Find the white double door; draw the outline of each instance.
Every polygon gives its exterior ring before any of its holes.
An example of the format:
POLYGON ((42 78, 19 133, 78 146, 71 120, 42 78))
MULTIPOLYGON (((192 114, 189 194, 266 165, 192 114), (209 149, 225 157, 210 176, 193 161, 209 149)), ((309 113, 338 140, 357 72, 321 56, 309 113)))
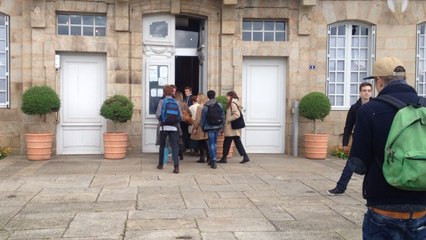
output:
POLYGON ((57 154, 99 154, 103 153, 103 143, 102 136, 105 126, 105 122, 104 118, 100 116, 100 108, 105 98, 106 60, 105 55, 100 55, 78 54, 73 55, 69 54, 62 54, 60 57, 60 90, 61 106, 57 128, 57 154))
POLYGON ((285 153, 285 107, 286 103, 285 98, 285 58, 244 58, 243 79, 243 97, 245 110, 243 114, 246 122, 246 127, 243 131, 242 140, 247 152, 252 153, 285 153))

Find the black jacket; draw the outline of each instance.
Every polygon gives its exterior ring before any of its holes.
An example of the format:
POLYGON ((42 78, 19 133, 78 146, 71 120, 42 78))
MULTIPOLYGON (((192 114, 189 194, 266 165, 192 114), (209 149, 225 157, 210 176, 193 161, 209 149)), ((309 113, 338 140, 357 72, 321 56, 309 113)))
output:
MULTIPOLYGON (((363 196, 367 201, 367 206, 390 205, 421 205, 426 206, 426 191, 404 191, 391 186, 386 181, 383 175, 381 167, 384 160, 384 150, 386 141, 392 122, 397 110, 389 104, 373 99, 373 100, 361 106, 358 111, 353 138, 353 142, 350 154, 350 165, 355 172, 359 174, 365 174, 363 185, 363 196)), ((391 95, 407 103, 417 103, 418 96, 415 90, 410 86, 399 81, 392 82, 382 90, 378 95, 391 95)))
POLYGON ((361 98, 359 98, 355 104, 351 105, 351 106, 347 114, 345 124, 342 142, 342 146, 348 146, 350 137, 352 133, 355 123, 356 119, 356 115, 359 108, 362 104, 361 98))
MULTIPOLYGON (((359 108, 362 104, 362 101, 360 97, 355 104, 354 102, 353 106, 352 104, 347 114, 344 130, 342 142, 342 146, 348 146, 350 137, 352 133, 356 120, 356 116, 359 108)), ((371 97, 370 100, 372 99, 371 97)))

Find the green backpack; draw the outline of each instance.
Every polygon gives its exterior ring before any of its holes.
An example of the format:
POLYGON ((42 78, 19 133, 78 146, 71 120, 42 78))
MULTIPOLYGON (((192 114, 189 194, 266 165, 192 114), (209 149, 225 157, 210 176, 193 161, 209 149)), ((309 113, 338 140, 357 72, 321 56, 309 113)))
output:
POLYGON ((384 160, 382 168, 383 173, 386 180, 389 184, 399 189, 411 191, 426 191, 426 98, 420 97, 417 105, 412 105, 407 104, 396 98, 389 95, 382 95, 375 99, 391 104, 398 110, 393 120, 389 134, 385 145, 384 160))

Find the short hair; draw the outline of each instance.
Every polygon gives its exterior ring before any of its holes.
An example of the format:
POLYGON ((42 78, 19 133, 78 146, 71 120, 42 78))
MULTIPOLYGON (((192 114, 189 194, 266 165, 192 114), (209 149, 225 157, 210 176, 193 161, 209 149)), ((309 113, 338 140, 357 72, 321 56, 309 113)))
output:
POLYGON ((361 89, 367 86, 370 86, 368 87, 372 88, 372 84, 369 82, 362 82, 359 87, 359 91, 363 90, 361 89))
POLYGON ((394 70, 394 76, 386 76, 380 77, 383 79, 385 87, 390 82, 396 80, 406 80, 405 69, 403 66, 396 66, 394 70))
POLYGON ((214 99, 216 95, 215 91, 211 90, 210 89, 207 93, 207 97, 210 99, 214 99))
POLYGON ((198 96, 198 102, 201 104, 205 104, 203 103, 207 102, 207 98, 205 94, 201 93, 199 93, 198 96))
POLYGON ((184 88, 184 90, 189 89, 192 93, 192 88, 188 86, 184 88))
POLYGON ((174 89, 171 85, 168 85, 164 86, 163 90, 163 94, 166 96, 172 96, 174 89))

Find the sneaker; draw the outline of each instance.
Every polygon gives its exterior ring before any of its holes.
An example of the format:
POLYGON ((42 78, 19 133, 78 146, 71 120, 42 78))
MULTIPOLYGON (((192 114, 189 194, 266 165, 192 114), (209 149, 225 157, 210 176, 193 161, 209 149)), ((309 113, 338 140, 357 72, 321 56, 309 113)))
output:
POLYGON ((210 165, 212 169, 217 169, 217 165, 216 161, 212 161, 212 164, 210 165))
POLYGON ((333 196, 340 195, 344 193, 345 191, 340 190, 336 188, 329 190, 327 192, 328 195, 333 196))

